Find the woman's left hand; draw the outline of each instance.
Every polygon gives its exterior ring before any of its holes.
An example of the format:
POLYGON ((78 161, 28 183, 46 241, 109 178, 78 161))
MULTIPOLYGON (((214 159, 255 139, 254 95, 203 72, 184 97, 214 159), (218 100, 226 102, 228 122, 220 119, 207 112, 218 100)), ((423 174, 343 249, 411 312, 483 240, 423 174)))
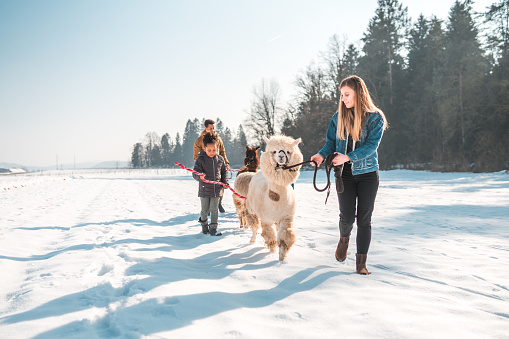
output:
POLYGON ((346 162, 350 161, 350 158, 346 155, 341 153, 337 153, 336 157, 333 159, 332 163, 334 166, 338 166, 343 164, 346 162))

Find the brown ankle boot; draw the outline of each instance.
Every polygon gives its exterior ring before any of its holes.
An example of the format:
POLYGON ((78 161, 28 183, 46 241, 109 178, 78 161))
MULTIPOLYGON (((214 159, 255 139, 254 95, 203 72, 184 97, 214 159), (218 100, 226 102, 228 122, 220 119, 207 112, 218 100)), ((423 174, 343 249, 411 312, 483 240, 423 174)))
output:
POLYGON ((357 252, 356 257, 356 269, 357 273, 363 275, 367 275, 371 273, 367 270, 366 265, 367 254, 358 254, 357 252))
POLYGON ((343 262, 346 259, 347 255, 347 251, 349 243, 349 237, 341 237, 340 235, 340 239, 336 250, 335 256, 337 261, 343 262))

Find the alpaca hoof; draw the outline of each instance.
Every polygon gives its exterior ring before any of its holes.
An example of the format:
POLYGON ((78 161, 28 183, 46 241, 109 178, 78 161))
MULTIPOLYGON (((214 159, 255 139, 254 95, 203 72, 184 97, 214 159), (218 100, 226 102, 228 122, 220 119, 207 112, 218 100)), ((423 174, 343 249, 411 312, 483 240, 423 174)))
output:
POLYGON ((275 252, 276 248, 276 241, 271 241, 267 243, 267 245, 268 249, 272 252, 275 252))
POLYGON ((285 243, 283 242, 282 241, 279 245, 279 260, 282 261, 286 258, 288 251, 288 249, 285 243))
POLYGON ((284 261, 284 259, 285 259, 287 255, 287 251, 285 249, 284 251, 281 249, 280 248, 279 255, 279 261, 284 261))

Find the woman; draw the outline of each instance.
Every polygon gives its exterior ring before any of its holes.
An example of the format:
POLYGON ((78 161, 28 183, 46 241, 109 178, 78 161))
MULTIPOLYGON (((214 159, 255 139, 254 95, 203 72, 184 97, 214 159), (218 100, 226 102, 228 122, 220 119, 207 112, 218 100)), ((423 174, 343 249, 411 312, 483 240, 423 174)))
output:
POLYGON ((340 209, 340 238, 335 254, 336 260, 343 262, 346 258, 350 235, 357 214, 357 236, 356 271, 360 274, 369 274, 366 265, 367 254, 371 240, 371 218, 379 184, 378 169, 378 157, 377 150, 384 131, 387 127, 387 121, 382 111, 374 105, 364 81, 359 76, 351 76, 343 79, 340 85, 341 98, 338 112, 332 117, 327 131, 326 142, 322 149, 311 158, 319 166, 328 155, 335 152, 336 155, 332 162, 334 166, 344 165, 341 175, 344 187, 344 192, 338 194, 340 209))

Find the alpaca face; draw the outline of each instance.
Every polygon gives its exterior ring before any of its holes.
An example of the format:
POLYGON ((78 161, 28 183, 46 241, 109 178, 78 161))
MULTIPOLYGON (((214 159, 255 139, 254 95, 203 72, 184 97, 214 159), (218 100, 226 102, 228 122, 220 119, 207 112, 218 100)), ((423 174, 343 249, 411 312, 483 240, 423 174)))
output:
POLYGON ((272 136, 270 139, 264 138, 267 144, 265 152, 260 160, 263 174, 275 183, 281 186, 285 186, 290 184, 296 180, 299 174, 300 165, 290 170, 283 170, 282 165, 290 166, 302 162, 303 157, 298 145, 301 140, 300 138, 296 140, 290 137, 284 136, 272 136))
POLYGON ((290 161, 292 154, 293 153, 289 150, 286 150, 282 149, 278 151, 274 150, 273 153, 274 158, 276 163, 280 166, 287 165, 290 161))
POLYGON ((298 163, 302 161, 302 155, 298 146, 301 140, 300 138, 296 140, 289 137, 279 136, 273 136, 270 140, 266 140, 267 145, 266 149, 266 153, 270 156, 270 162, 276 167, 280 167, 285 165, 289 166, 298 163))
POLYGON ((259 146, 255 147, 246 147, 246 159, 248 163, 253 163, 256 161, 257 155, 257 149, 261 147, 259 146))

